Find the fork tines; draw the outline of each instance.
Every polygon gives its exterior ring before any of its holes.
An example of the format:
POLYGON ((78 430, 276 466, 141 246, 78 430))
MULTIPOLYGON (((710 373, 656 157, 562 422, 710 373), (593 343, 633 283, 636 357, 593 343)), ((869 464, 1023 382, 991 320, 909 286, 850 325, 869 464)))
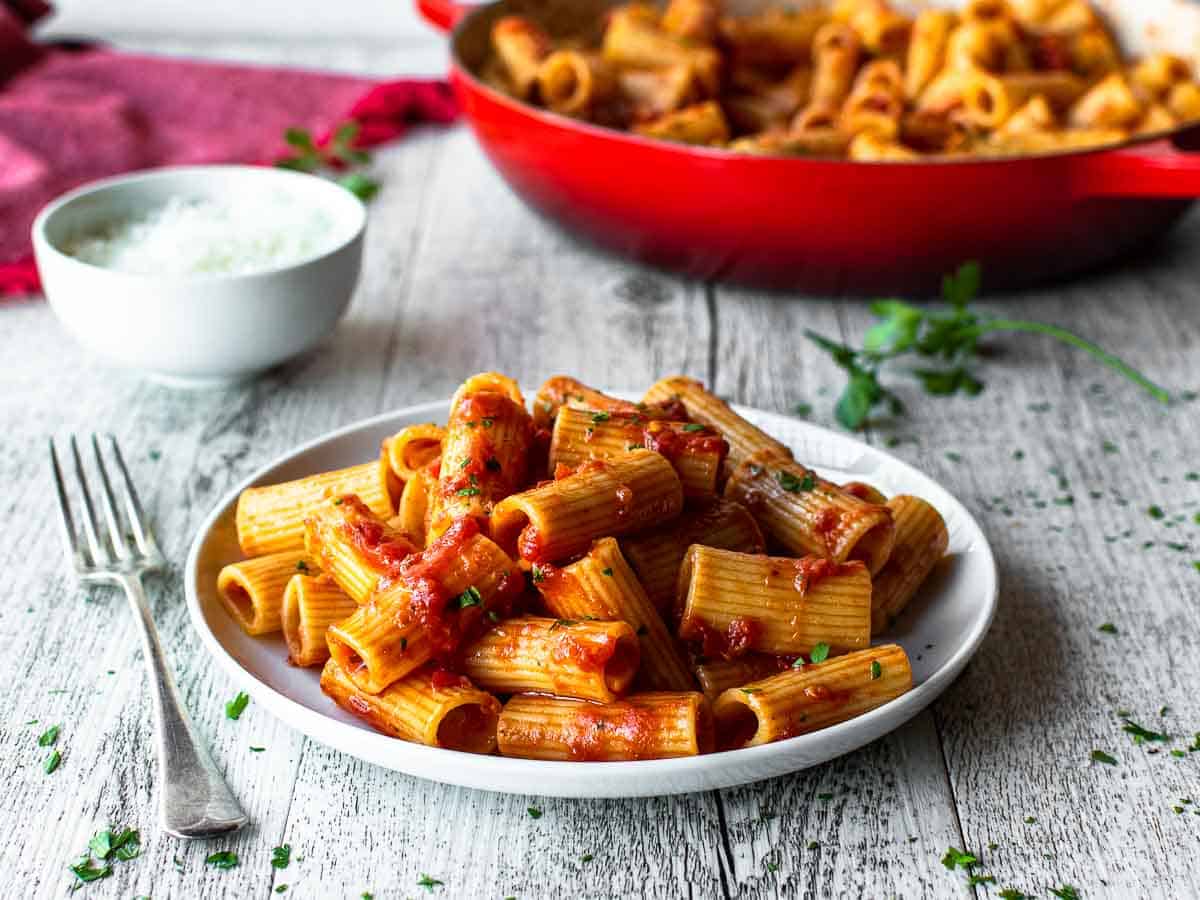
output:
POLYGON ((76 436, 70 436, 70 463, 74 470, 74 493, 77 501, 74 516, 57 448, 53 439, 49 440, 51 469, 59 504, 60 522, 68 563, 80 574, 109 570, 114 571, 152 568, 162 563, 162 556, 146 520, 129 472, 115 437, 108 435, 102 439, 94 433, 90 440, 96 478, 90 483, 76 436), (102 515, 104 530, 103 536, 96 515, 97 501, 102 515), (107 454, 118 477, 110 478, 110 465, 105 458, 107 454), (80 526, 76 529, 76 515, 80 526))

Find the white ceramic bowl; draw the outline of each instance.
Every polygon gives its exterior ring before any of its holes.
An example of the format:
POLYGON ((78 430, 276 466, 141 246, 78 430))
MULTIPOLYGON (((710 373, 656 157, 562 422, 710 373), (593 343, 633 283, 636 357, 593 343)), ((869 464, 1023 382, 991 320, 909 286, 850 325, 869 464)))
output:
POLYGON ((47 300, 64 326, 79 342, 113 364, 136 369, 178 386, 216 386, 241 380, 309 349, 330 333, 348 305, 359 276, 366 219, 365 206, 346 189, 315 176, 266 167, 217 165, 158 169, 92 182, 53 201, 36 217, 32 234, 36 259, 47 300), (144 275, 106 269, 74 258, 62 250, 74 239, 122 219, 137 217, 175 197, 218 200, 259 192, 277 192, 320 211, 331 223, 331 233, 322 251, 299 262, 246 275, 144 275))

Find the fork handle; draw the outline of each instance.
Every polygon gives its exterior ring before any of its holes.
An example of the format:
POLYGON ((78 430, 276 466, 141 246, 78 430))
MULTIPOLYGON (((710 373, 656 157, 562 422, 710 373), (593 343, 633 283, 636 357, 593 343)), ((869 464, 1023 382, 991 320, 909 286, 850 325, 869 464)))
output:
POLYGON ((160 818, 166 832, 181 838, 207 838, 237 830, 248 822, 248 818, 229 789, 197 735, 195 729, 180 700, 152 619, 143 584, 137 575, 122 575, 119 580, 127 595, 139 625, 150 680, 155 715, 161 785, 160 796, 160 818))

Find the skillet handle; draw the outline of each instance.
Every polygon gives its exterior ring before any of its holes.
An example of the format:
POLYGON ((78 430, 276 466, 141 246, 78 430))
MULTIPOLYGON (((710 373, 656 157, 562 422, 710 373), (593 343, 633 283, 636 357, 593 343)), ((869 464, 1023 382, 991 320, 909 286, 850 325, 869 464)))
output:
POLYGON ((1200 198, 1200 153, 1187 152, 1169 141, 1162 141, 1135 148, 1091 154, 1079 157, 1079 180, 1076 184, 1077 192, 1085 197, 1200 198))
POLYGON ((460 3, 455 0, 416 0, 416 7, 421 16, 431 25, 443 32, 447 33, 453 30, 460 20, 473 8, 471 4, 460 3))

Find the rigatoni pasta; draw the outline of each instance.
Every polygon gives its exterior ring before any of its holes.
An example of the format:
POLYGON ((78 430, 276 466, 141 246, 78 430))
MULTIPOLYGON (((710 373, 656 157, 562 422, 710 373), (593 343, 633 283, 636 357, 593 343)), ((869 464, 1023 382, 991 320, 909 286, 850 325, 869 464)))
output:
POLYGON ((808 733, 849 719, 878 707, 908 691, 913 683, 908 657, 898 645, 885 645, 855 652, 817 664, 805 664, 724 692, 713 702, 720 748, 727 749, 758 745, 808 733))
MULTIPOLYGON (((904 693, 912 682, 903 650, 869 643, 907 604, 947 549, 947 529, 933 506, 909 494, 890 497, 863 481, 836 485, 819 477, 784 443, 752 424, 697 382, 677 375, 661 379, 637 402, 610 396, 565 375, 542 384, 530 415, 518 384, 497 372, 466 378, 451 402, 447 422, 408 426, 385 440, 379 460, 244 492, 238 503, 239 538, 247 557, 220 571, 218 590, 231 616, 250 634, 282 630, 292 665, 321 669, 320 687, 336 704, 391 737, 446 748, 552 761, 666 759, 777 740, 845 720, 904 693)), ((785 106, 802 103, 812 78, 796 42, 802 30, 850 28, 861 52, 889 55, 855 70, 850 89, 873 115, 875 91, 892 98, 906 91, 890 33, 897 20, 840 4, 834 17, 800 15, 781 37, 763 38, 773 15, 738 31, 711 0, 673 0, 662 15, 648 7, 629 8, 628 39, 616 55, 645 52, 646 27, 663 29, 683 65, 702 60, 688 44, 713 31, 735 35, 752 58, 787 58, 794 84, 785 106)), ((1040 124, 1051 104, 1039 93, 1004 121, 1014 140, 1051 134, 1040 124)), ((1164 60, 1130 81, 1162 106, 1185 84, 1164 60)), ((852 141, 875 152, 908 152, 898 137, 918 125, 901 120, 896 127, 864 125, 852 141)), ((986 2, 970 7, 973 25, 994 27, 986 2)), ((759 76, 743 67, 728 76, 749 91, 759 76)), ((519 77, 521 40, 514 43, 507 78, 519 77)), ((836 116, 819 126, 843 133, 836 116)))
POLYGON ((659 139, 761 155, 796 155, 906 164, 934 157, 1025 155, 1112 144, 1200 120, 1200 90, 1189 59, 1158 52, 1140 60, 1125 58, 1100 13, 1086 1, 970 0, 955 11, 918 5, 912 17, 886 0, 838 0, 827 5, 755 5, 752 11, 718 0, 671 0, 662 11, 641 1, 614 6, 602 21, 580 23, 572 33, 556 25, 553 39, 530 18, 504 16, 491 26, 492 55, 482 66, 484 78, 516 97, 565 115, 659 139), (1037 134, 1016 139, 1000 130, 1016 111, 1041 97, 1050 119, 1037 134))

